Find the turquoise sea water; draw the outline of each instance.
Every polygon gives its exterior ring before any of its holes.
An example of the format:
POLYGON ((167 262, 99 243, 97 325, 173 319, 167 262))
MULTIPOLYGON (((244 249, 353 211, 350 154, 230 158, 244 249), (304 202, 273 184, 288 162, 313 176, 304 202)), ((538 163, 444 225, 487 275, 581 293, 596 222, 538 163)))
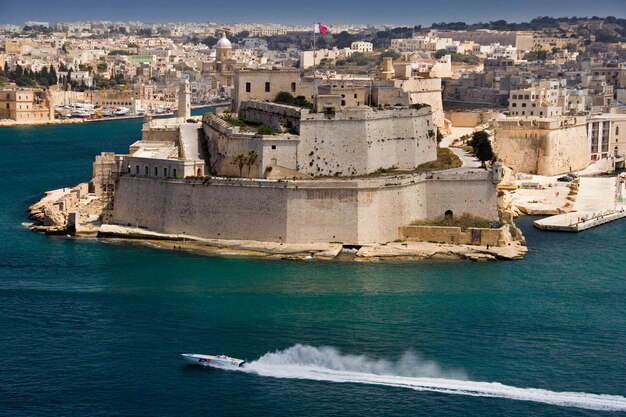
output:
POLYGON ((442 261, 399 264, 372 264, 272 261, 237 258, 211 258, 126 244, 43 236, 26 230, 27 208, 47 190, 72 185, 90 179, 93 156, 102 151, 124 152, 140 135, 140 121, 132 120, 96 124, 0 129, 0 373, 0 416, 114 415, 119 416, 267 415, 394 416, 437 415, 453 416, 494 415, 520 416, 535 415, 560 416, 616 415, 626 409, 626 266, 622 244, 626 220, 578 234, 545 233, 532 229, 530 219, 519 220, 531 249, 525 261, 488 263, 442 261), (185 352, 234 355, 252 362, 247 372, 206 369, 184 365, 177 354, 185 352), (506 386, 481 384, 476 381, 497 382, 506 386))

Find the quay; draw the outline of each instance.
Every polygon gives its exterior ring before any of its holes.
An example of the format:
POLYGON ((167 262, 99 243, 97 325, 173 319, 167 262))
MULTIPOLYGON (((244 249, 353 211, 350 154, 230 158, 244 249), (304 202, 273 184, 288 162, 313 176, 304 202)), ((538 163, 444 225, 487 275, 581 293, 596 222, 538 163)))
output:
POLYGON ((599 177, 593 178, 581 176, 579 193, 572 212, 549 217, 533 222, 534 227, 544 230, 574 232, 579 232, 626 217, 626 207, 623 197, 626 193, 624 189, 624 176, 616 177, 599 177))

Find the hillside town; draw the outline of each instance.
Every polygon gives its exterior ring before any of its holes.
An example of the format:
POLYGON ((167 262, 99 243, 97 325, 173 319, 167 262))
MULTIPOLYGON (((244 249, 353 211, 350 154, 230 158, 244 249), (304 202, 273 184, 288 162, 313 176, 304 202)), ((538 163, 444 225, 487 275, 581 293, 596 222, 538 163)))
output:
POLYGON ((555 214, 554 220, 535 225, 544 229, 577 231, 625 216, 622 195, 625 180, 616 176, 600 185, 581 178, 623 169, 626 150, 626 20, 595 18, 538 18, 527 24, 434 24, 430 28, 316 24, 305 27, 276 25, 160 24, 98 22, 68 23, 27 22, 23 27, 0 25, 1 55, 0 124, 23 124, 84 122, 143 116, 142 139, 130 146, 128 154, 103 153, 96 158, 92 182, 50 194, 30 211, 41 230, 145 237, 144 229, 170 240, 192 235, 201 240, 246 242, 257 250, 276 251, 275 244, 299 245, 298 254, 330 253, 354 246, 362 257, 428 257, 423 246, 407 252, 407 241, 483 247, 462 255, 470 259, 519 258, 525 254, 524 240, 512 219, 519 214, 555 214), (459 215, 472 217, 470 232, 452 221, 459 215), (192 107, 211 106, 218 110, 192 117, 192 107), (588 193, 605 188, 612 198, 591 199, 588 193), (271 242, 272 250, 248 242, 271 242), (243 204, 253 193, 256 204, 243 204), (175 195, 180 204, 168 202, 175 195))

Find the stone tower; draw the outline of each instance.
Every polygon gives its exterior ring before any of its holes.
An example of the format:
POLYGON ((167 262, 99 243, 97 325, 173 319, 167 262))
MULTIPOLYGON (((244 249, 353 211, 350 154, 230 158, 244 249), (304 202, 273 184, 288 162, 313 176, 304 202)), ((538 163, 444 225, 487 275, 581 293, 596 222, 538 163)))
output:
POLYGON ((381 79, 384 80, 389 80, 393 78, 394 74, 393 61, 391 57, 384 57, 383 60, 382 64, 381 79))
POLYGON ((185 118, 185 120, 191 117, 191 93, 190 84, 188 80, 184 80, 180 85, 178 95, 178 107, 177 116, 185 118))

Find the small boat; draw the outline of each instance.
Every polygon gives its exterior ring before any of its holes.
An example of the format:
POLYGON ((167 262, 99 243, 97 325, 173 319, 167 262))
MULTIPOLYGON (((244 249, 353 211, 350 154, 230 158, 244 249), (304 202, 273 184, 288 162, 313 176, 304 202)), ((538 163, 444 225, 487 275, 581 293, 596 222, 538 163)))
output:
POLYGON ((192 364, 205 366, 209 366, 219 368, 238 368, 243 366, 245 362, 244 360, 231 357, 224 355, 218 355, 214 356, 212 355, 192 354, 181 354, 182 357, 187 361, 192 364))

